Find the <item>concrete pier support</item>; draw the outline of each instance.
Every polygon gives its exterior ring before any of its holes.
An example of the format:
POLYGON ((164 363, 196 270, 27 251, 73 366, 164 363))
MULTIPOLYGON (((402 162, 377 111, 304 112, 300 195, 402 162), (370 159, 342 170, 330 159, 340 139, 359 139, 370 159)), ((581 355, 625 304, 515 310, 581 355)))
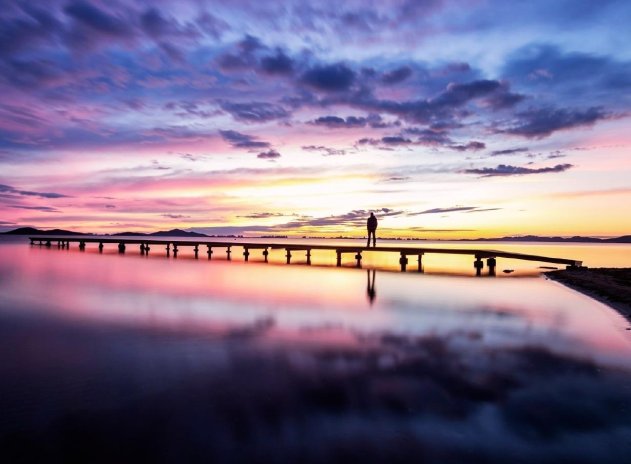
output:
POLYGON ((207 255, 209 260, 211 260, 212 256, 213 253, 212 248, 211 246, 207 245, 207 255))
POLYGON ((418 269, 417 269, 419 273, 423 273, 424 272, 423 265, 422 256, 423 258, 423 253, 421 253, 417 255, 418 267, 418 269))
POLYGON ((311 265, 311 249, 307 249, 306 254, 307 261, 306 263, 307 265, 311 265))
POLYGON ((476 276, 481 276, 481 273, 484 265, 482 260, 480 256, 478 255, 476 255, 476 259, 474 263, 474 267, 476 270, 476 276))
POLYGON ((286 251, 286 263, 289 264, 290 264, 291 258, 291 250, 287 248, 286 251))
POLYGON ((495 276, 496 274, 496 258, 492 257, 491 257, 487 259, 487 266, 489 270, 489 276, 495 276))
POLYGON ((86 245, 84 241, 80 241, 82 242, 79 242, 79 250, 84 251, 86 247, 86 245))
POLYGON ((61 240, 58 240, 57 243, 57 248, 60 249, 61 247, 61 242, 62 244, 61 240))
POLYGON ((361 264, 362 256, 360 251, 358 251, 355 256, 356 262, 356 266, 357 268, 361 268, 361 264))
POLYGON ((119 242, 118 246, 118 250, 120 254, 125 253, 125 249, 126 249, 125 243, 121 242, 119 242))
POLYGON ((177 258, 178 251, 178 247, 174 242, 173 247, 173 254, 174 258, 177 258))
POLYGON ((199 250, 199 246, 197 243, 194 248, 194 253, 195 259, 198 259, 199 250))
POLYGON ((250 253, 247 247, 244 247, 244 251, 243 253, 244 259, 246 262, 250 259, 249 258, 250 253))
POLYGON ((408 261, 408 259, 405 253, 401 252, 399 261, 401 269, 401 272, 405 272, 407 267, 408 261))
POLYGON ((227 252, 227 260, 230 261, 231 259, 231 246, 228 246, 227 249, 226 254, 227 252))
POLYGON ((268 258, 269 252, 267 248, 265 248, 262 254, 263 254, 264 260, 264 262, 268 263, 268 258))
POLYGON ((340 250, 336 250, 337 257, 336 264, 337 267, 341 267, 342 253, 340 250))
POLYGON ((140 246, 140 254, 143 255, 144 255, 145 251, 145 247, 144 243, 141 243, 140 246))
POLYGON ((102 253, 104 248, 104 246, 102 242, 100 242, 98 247, 99 253, 102 253))
POLYGON ((47 242, 46 240, 45 246, 48 248, 52 247, 51 246, 51 242, 49 239, 47 242))

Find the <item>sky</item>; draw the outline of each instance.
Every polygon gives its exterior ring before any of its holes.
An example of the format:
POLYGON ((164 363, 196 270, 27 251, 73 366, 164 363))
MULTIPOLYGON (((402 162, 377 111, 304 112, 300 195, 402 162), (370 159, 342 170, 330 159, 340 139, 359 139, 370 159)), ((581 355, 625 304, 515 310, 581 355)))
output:
POLYGON ((29 1, 2 0, 0 24, 0 230, 29 226, 105 233, 183 228, 213 234, 320 236, 362 236, 370 210, 379 218, 379 236, 437 239, 488 237, 522 234, 614 236, 631 234, 631 27, 631 4, 627 1, 558 0, 498 1, 469 0, 331 1, 202 1, 185 0, 29 1))

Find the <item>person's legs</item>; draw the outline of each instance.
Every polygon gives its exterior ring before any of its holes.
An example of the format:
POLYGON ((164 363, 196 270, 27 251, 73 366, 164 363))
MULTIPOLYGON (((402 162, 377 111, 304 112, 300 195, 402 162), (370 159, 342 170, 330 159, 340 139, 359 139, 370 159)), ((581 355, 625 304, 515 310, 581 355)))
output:
POLYGON ((368 231, 368 236, 367 247, 370 247, 370 243, 371 235, 373 232, 369 230, 368 231))
POLYGON ((373 243, 373 247, 376 247, 376 231, 373 231, 372 233, 373 243))

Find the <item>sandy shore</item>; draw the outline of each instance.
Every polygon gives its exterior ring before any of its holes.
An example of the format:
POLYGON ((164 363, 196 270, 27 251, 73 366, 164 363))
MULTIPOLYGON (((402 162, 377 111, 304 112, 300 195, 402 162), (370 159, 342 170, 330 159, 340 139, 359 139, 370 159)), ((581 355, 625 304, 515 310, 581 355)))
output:
POLYGON ((562 283, 574 289, 582 292, 610 306, 617 310, 631 322, 631 268, 594 268, 592 269, 560 270, 546 273, 547 277, 562 283))

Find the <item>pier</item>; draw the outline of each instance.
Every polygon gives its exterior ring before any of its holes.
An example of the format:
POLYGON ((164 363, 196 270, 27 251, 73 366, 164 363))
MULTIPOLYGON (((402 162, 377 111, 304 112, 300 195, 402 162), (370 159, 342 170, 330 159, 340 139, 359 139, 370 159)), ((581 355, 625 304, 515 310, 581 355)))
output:
POLYGON ((181 248, 188 247, 192 248, 195 258, 199 258, 200 247, 206 247, 205 253, 210 260, 215 249, 225 250, 227 260, 231 260, 233 247, 243 248, 243 259, 248 262, 251 252, 257 250, 261 251, 264 261, 268 261, 269 250, 285 249, 286 264, 290 264, 295 253, 305 253, 307 264, 311 264, 311 250, 324 250, 336 252, 336 266, 341 268, 343 255, 350 255, 354 258, 356 267, 361 267, 362 252, 395 253, 399 255, 399 265, 402 272, 406 271, 411 258, 416 260, 416 270, 423 273, 423 256, 430 254, 446 254, 469 255, 473 258, 473 267, 479 277, 486 264, 489 275, 495 275, 498 258, 522 260, 564 265, 568 268, 577 268, 582 266, 582 261, 571 259, 510 252, 469 248, 465 249, 410 246, 388 246, 368 247, 352 245, 334 245, 246 242, 248 241, 216 241, 200 239, 193 241, 185 241, 173 239, 125 238, 82 236, 65 237, 52 236, 29 237, 31 245, 69 249, 71 243, 76 243, 81 251, 86 249, 87 244, 97 244, 99 252, 103 251, 105 244, 116 245, 119 253, 124 254, 129 246, 138 246, 141 254, 149 254, 151 247, 163 246, 167 257, 171 254, 176 257, 181 248))

